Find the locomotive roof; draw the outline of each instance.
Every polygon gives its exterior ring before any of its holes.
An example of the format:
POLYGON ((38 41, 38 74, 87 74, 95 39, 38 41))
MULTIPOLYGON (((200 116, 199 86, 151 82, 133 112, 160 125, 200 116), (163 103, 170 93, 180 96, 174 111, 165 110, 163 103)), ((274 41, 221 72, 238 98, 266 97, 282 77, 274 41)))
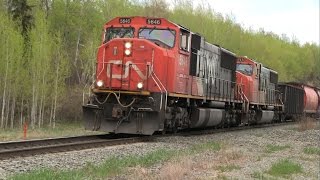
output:
POLYGON ((239 58, 244 58, 249 60, 257 64, 262 64, 262 67, 274 73, 278 74, 278 72, 273 69, 270 68, 266 66, 263 66, 265 65, 261 63, 254 59, 249 58, 246 56, 239 56, 239 58))
MULTIPOLYGON (((130 23, 124 23, 127 24, 141 24, 145 25, 146 23, 140 20, 154 19, 157 19, 162 21, 161 26, 174 26, 181 29, 188 31, 192 34, 196 34, 204 38, 204 39, 206 43, 205 37, 199 33, 195 32, 193 32, 188 28, 180 24, 177 24, 165 18, 159 17, 138 16, 137 16, 120 16, 112 19, 106 23, 105 24, 105 25, 116 24, 122 24, 120 23, 119 23, 119 19, 123 18, 124 19, 128 18, 129 19, 133 21, 132 23, 130 20, 130 23)), ((219 45, 212 43, 208 42, 209 43, 218 47, 225 52, 231 55, 236 56, 238 56, 230 50, 219 45)))
POLYGON ((162 26, 168 26, 183 27, 172 22, 165 18, 156 17, 140 16, 120 16, 112 19, 106 23, 105 24, 105 25, 116 24, 122 24, 118 21, 121 19, 130 19, 130 22, 126 23, 123 23, 123 25, 140 24, 153 26, 157 25, 162 26), (142 20, 149 20, 147 19, 154 20, 161 20, 160 24, 147 24, 147 22, 142 20))

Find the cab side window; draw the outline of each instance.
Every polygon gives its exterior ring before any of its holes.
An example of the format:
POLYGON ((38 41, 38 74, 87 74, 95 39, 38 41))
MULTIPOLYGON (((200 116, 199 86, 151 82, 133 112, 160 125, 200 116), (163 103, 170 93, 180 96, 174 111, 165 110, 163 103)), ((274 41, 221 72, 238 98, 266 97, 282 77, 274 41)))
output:
POLYGON ((180 49, 188 52, 189 50, 189 32, 185 31, 181 29, 180 38, 180 49))

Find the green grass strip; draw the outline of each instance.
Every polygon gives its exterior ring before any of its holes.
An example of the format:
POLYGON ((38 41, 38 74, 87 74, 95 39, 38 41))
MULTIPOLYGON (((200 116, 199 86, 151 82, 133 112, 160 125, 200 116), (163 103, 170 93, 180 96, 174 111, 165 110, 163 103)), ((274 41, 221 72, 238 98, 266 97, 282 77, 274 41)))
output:
POLYGON ((209 143, 198 144, 186 149, 182 150, 171 150, 161 149, 148 153, 144 156, 130 155, 123 157, 112 157, 108 159, 99 165, 93 165, 92 163, 88 163, 85 167, 75 170, 65 170, 43 169, 29 172, 29 173, 17 174, 9 178, 11 179, 18 180, 32 180, 36 179, 49 180, 54 180, 59 179, 63 180, 88 179, 104 179, 109 176, 116 175, 122 172, 129 167, 133 167, 137 166, 148 167, 161 162, 170 160, 170 159, 178 157, 200 153, 204 151, 217 151, 221 149, 221 144, 214 142, 207 142, 209 143))
POLYGON ((293 162, 287 159, 283 159, 276 163, 272 165, 272 166, 268 172, 267 173, 273 176, 286 177, 287 177, 293 174, 298 173, 302 173, 303 171, 301 165, 293 162))
POLYGON ((304 153, 309 154, 313 154, 320 155, 320 148, 316 147, 308 147, 304 148, 304 153))
POLYGON ((273 153, 279 151, 285 150, 286 149, 291 147, 288 145, 283 146, 277 145, 268 144, 266 147, 266 148, 265 152, 268 153, 273 153))

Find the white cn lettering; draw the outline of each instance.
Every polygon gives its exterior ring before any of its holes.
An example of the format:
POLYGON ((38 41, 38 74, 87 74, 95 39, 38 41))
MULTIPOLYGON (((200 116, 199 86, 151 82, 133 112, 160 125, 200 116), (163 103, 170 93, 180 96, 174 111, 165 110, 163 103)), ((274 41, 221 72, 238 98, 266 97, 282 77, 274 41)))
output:
MULTIPOLYGON (((122 64, 122 60, 110 60, 107 66, 107 77, 110 78, 112 73, 112 78, 115 79, 127 78, 129 75, 129 67, 131 63, 131 68, 138 74, 141 79, 146 80, 147 78, 147 76, 143 74, 141 70, 139 69, 137 65, 132 63, 131 61, 127 61, 125 65, 124 74, 115 74, 114 72, 111 72, 111 63, 114 69, 115 64, 116 65, 120 65, 122 64)), ((150 69, 149 69, 148 73, 149 71, 149 75, 150 73, 150 69)))

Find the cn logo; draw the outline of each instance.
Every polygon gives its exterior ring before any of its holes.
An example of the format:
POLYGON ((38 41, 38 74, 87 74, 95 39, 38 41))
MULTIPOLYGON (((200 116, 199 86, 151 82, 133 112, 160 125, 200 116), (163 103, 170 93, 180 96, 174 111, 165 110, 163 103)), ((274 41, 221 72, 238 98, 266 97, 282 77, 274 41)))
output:
MULTIPOLYGON (((129 74, 129 66, 131 63, 131 68, 138 74, 141 79, 146 80, 147 78, 148 77, 144 74, 142 72, 138 67, 137 65, 132 63, 131 61, 127 61, 125 64, 124 74, 116 74, 113 72, 112 74, 112 78, 115 79, 127 78, 129 74)), ((122 65, 122 60, 110 60, 107 66, 107 77, 110 78, 111 76, 111 64, 116 65, 122 65)), ((148 70, 149 74, 150 74, 150 69, 148 70)))

